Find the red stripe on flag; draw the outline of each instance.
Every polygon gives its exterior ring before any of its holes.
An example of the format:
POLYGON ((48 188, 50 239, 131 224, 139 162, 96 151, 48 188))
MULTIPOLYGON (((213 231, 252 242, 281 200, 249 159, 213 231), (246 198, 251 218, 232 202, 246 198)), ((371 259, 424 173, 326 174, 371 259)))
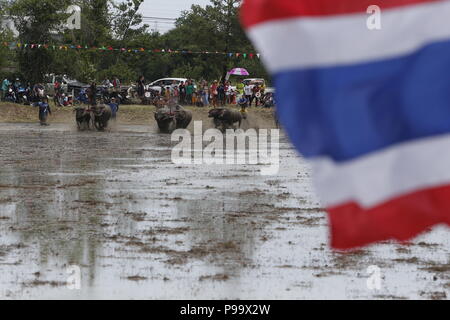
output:
POLYGON ((381 1, 365 0, 245 0, 242 6, 241 15, 242 24, 247 28, 260 23, 268 21, 307 16, 311 17, 358 13, 366 13, 367 9, 370 5, 377 5, 382 9, 386 9, 430 2, 445 1, 447 0, 385 0, 381 1))
POLYGON ((421 191, 394 199, 372 209, 365 210, 355 203, 351 203, 337 207, 328 209, 331 228, 331 244, 334 249, 351 249, 364 246, 379 241, 395 239, 401 241, 405 241, 410 239, 427 230, 431 227, 438 224, 446 224, 450 226, 450 186, 445 186, 421 191))

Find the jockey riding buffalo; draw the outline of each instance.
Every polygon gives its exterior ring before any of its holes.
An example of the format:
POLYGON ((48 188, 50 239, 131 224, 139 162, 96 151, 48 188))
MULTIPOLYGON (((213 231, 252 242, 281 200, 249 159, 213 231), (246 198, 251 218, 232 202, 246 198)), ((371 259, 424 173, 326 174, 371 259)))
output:
POLYGON ((160 108, 155 114, 155 120, 157 121, 159 129, 163 133, 171 133, 177 129, 186 129, 189 125, 192 120, 192 113, 189 111, 178 105, 177 106, 167 107, 160 108))
POLYGON ((177 127, 177 123, 176 119, 175 114, 174 112, 170 112, 167 108, 162 108, 155 112, 155 119, 161 132, 164 133, 172 133, 177 127))

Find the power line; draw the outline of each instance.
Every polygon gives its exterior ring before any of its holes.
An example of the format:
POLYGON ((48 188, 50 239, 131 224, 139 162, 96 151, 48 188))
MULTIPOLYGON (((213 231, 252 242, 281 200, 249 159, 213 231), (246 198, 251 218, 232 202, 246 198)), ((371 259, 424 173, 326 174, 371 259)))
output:
POLYGON ((170 22, 164 22, 152 20, 148 20, 150 21, 143 21, 146 23, 154 23, 158 22, 156 23, 161 24, 176 25, 174 23, 170 22))
POLYGON ((160 17, 150 17, 144 16, 141 18, 145 19, 160 20, 164 20, 175 21, 178 19, 174 18, 160 17))

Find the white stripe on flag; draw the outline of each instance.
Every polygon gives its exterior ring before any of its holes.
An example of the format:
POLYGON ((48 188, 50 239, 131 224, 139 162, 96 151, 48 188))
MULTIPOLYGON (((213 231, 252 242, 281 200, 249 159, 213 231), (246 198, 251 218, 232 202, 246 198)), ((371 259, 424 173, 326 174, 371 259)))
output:
POLYGON ((263 56, 264 61, 269 70, 274 73, 304 68, 334 66, 367 62, 406 55, 430 43, 450 39, 450 1, 443 1, 386 10, 381 12, 381 30, 369 30, 366 23, 369 15, 365 13, 331 17, 286 19, 263 23, 250 28, 247 32, 251 39, 263 56))
POLYGON ((314 175, 314 183, 318 194, 326 207, 332 207, 352 202, 356 202, 366 209, 373 207, 387 201, 406 194, 434 187, 450 185, 450 135, 442 135, 396 145, 379 152, 373 153, 357 159, 343 163, 336 163, 327 158, 318 158, 310 161, 314 175))

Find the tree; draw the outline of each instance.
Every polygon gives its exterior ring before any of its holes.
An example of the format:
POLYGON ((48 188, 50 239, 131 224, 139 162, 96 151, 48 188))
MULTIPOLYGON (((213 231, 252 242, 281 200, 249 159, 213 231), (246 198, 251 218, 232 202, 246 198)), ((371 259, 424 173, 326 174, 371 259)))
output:
MULTIPOLYGON (((66 32, 64 42, 73 45, 81 44, 90 48, 114 47, 115 48, 130 47, 130 43, 137 37, 139 37, 146 33, 147 26, 142 24, 142 17, 138 11, 143 0, 131 0, 117 3, 111 0, 76 0, 76 3, 82 8, 81 30, 66 32)), ((93 49, 89 50, 71 50, 65 53, 69 58, 70 64, 59 64, 58 71, 64 66, 72 70, 65 72, 82 81, 88 82, 94 80, 100 81, 107 77, 120 76, 123 81, 134 81, 138 73, 133 64, 134 59, 129 56, 131 55, 115 51, 100 51, 93 49)), ((64 57, 60 56, 61 60, 64 61, 64 57)))
POLYGON ((44 48, 31 48, 31 44, 40 44, 51 45, 58 42, 58 35, 63 23, 68 17, 65 11, 71 0, 61 0, 57 1, 49 0, 14 0, 8 10, 11 16, 12 16, 19 34, 18 41, 23 44, 17 53, 17 58, 20 72, 27 75, 29 81, 36 82, 41 82, 45 74, 50 72, 53 61, 53 56, 52 51, 44 48))
POLYGON ((3 28, 3 18, 5 14, 5 10, 8 3, 4 0, 0 0, 0 82, 4 76, 8 73, 7 70, 8 67, 13 67, 13 61, 15 60, 13 56, 13 51, 11 51, 9 47, 9 43, 13 40, 13 34, 7 28, 3 28), (8 44, 5 47, 4 43, 8 44))
POLYGON ((242 28, 239 21, 239 8, 240 0, 211 0, 211 4, 205 7, 193 5, 190 10, 183 12, 181 16, 176 22, 176 28, 161 36, 163 47, 168 48, 189 51, 203 51, 220 52, 220 54, 201 55, 176 55, 170 56, 170 65, 165 76, 180 76, 211 80, 225 77, 227 70, 237 66, 247 68, 251 74, 267 78, 267 73, 258 59, 244 58, 242 54, 239 58, 231 57, 226 53, 245 52, 255 54, 255 50, 242 28))
MULTIPOLYGON (((239 14, 239 9, 241 0, 211 0, 212 3, 215 10, 211 11, 215 14, 213 16, 218 26, 218 30, 223 36, 224 50, 222 51, 229 52, 231 47, 235 43, 245 43, 246 38, 242 36, 243 33, 240 27, 238 18, 239 14)), ((228 56, 226 56, 223 65, 223 69, 222 78, 225 78, 227 71, 227 64, 226 60, 228 56)))
POLYGON ((120 4, 113 3, 113 8, 116 10, 113 14, 113 19, 112 28, 115 38, 121 42, 124 43, 126 39, 134 38, 134 37, 146 32, 148 25, 142 25, 143 20, 142 15, 138 13, 140 7, 144 0, 126 0, 128 1, 118 3, 120 4))
MULTIPOLYGON (((194 5, 176 20, 175 28, 165 34, 149 31, 139 12, 143 0, 0 0, 0 4, 6 1, 11 3, 8 13, 16 17, 15 22, 20 33, 17 42, 23 44, 43 44, 49 46, 40 48, 20 47, 14 60, 18 62, 21 71, 31 81, 38 82, 47 73, 67 74, 83 82, 95 80, 100 81, 106 77, 119 76, 123 82, 136 80, 137 76, 144 75, 147 80, 155 80, 162 77, 183 77, 196 79, 215 80, 223 79, 227 70, 236 67, 244 67, 255 77, 268 77, 264 68, 258 58, 229 56, 228 52, 255 53, 255 49, 249 41, 240 25, 238 16, 240 0, 211 0, 211 4, 204 7, 194 5), (75 4, 81 7, 81 30, 65 30, 59 27, 66 18, 64 11, 68 4, 75 4), (97 50, 101 47, 128 48, 166 49, 166 53, 154 53, 149 50, 142 52, 130 52, 119 50, 97 50), (70 46, 87 46, 90 50, 82 49, 58 50, 61 43, 70 46), (176 54, 168 53, 168 48, 184 52, 176 54), (214 54, 188 53, 205 51, 214 52, 214 54)), ((0 63, 5 55, 1 54, 0 63)))

